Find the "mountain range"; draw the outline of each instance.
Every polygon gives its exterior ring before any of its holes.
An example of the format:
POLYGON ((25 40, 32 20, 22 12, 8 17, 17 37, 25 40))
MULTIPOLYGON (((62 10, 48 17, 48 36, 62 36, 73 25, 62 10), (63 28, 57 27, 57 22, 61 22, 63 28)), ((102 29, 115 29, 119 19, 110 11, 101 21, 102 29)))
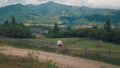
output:
POLYGON ((103 24, 105 22, 106 18, 106 17, 110 17, 110 18, 112 25, 117 25, 119 24, 120 26, 120 10, 112 9, 107 9, 95 8, 91 8, 83 6, 82 7, 74 6, 65 5, 53 2, 48 2, 43 4, 37 5, 31 5, 33 4, 26 5, 18 4, 10 5, 3 7, 0 8, 0 23, 2 23, 7 20, 10 21, 13 16, 16 18, 17 22, 27 24, 31 24, 35 23, 42 24, 50 24, 57 23, 67 25, 86 25, 103 24))

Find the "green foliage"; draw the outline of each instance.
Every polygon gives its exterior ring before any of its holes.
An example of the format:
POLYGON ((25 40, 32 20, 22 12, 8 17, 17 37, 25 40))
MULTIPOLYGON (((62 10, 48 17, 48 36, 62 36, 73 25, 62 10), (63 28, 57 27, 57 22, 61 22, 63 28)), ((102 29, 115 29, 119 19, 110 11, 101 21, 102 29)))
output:
POLYGON ((5 55, 0 53, 0 68, 44 68, 44 63, 41 63, 36 60, 31 60, 28 58, 14 57, 9 55, 5 55))
POLYGON ((9 24, 8 21, 8 20, 4 22, 3 25, 6 26, 9 24))
POLYGON ((54 24, 53 33, 54 33, 58 34, 59 32, 59 28, 57 24, 57 23, 54 24))
POLYGON ((17 24, 16 21, 15 17, 12 17, 12 21, 10 23, 14 25, 17 24))
POLYGON ((44 63, 40 63, 39 61, 35 59, 37 57, 33 56, 37 54, 33 53, 29 53, 29 55, 27 55, 27 58, 23 58, 9 55, 5 55, 0 53, 0 68, 19 68, 17 67, 22 68, 57 68, 56 63, 51 60, 48 60, 48 61, 44 63))
POLYGON ((87 53, 89 54, 82 55, 80 56, 87 58, 100 61, 111 63, 116 65, 120 65, 120 61, 119 63, 120 58, 118 57, 114 57, 108 56, 110 57, 101 55, 99 53, 91 54, 87 53))
POLYGON ((60 29, 59 28, 56 22, 54 25, 54 26, 53 30, 50 30, 47 35, 49 37, 56 38, 61 37, 60 29))
POLYGON ((38 60, 38 58, 39 52, 37 51, 28 51, 28 54, 26 56, 30 61, 34 60, 38 60))
POLYGON ((0 28, 0 35, 9 37, 18 38, 26 38, 31 37, 31 32, 29 28, 21 24, 18 24, 16 21, 15 17, 12 17, 12 21, 9 23, 8 21, 4 22, 4 24, 0 26, 1 30, 0 28))
POLYGON ((58 68, 56 66, 56 62, 51 61, 53 60, 48 60, 45 64, 45 68, 58 68))
POLYGON ((99 28, 101 27, 94 26, 91 28, 83 28, 71 30, 69 30, 61 32, 60 36, 61 35, 60 37, 82 37, 86 38, 95 39, 100 40, 98 39, 105 41, 115 43, 120 43, 119 40, 120 42, 120 35, 119 37, 120 33, 120 28, 113 28, 111 27, 110 18, 108 17, 107 16, 106 21, 104 27, 105 28, 99 28))
POLYGON ((115 43, 119 43, 120 39, 120 35, 119 37, 120 33, 120 29, 119 28, 115 29, 117 28, 110 29, 109 33, 108 31, 104 30, 101 28, 97 29, 91 28, 84 28, 82 29, 75 30, 65 31, 61 33, 62 36, 60 37, 81 37, 86 38, 95 39, 99 40, 100 39, 104 41, 115 43))
POLYGON ((105 30, 108 32, 110 32, 111 28, 111 25, 109 17, 107 17, 106 20, 104 27, 104 31, 105 30))
MULTIPOLYGON (((70 6, 60 4, 52 2, 49 2, 44 4, 38 5, 23 5, 19 4, 11 5, 3 7, 0 8, 0 14, 1 18, 0 20, 1 24, 4 20, 8 19, 9 20, 11 16, 11 15, 16 16, 18 22, 21 22, 29 24, 36 23, 52 23, 52 24, 56 22, 61 21, 65 24, 76 25, 76 24, 80 24, 80 25, 84 23, 85 24, 86 24, 86 21, 85 22, 83 21, 77 22, 81 19, 86 20, 89 22, 93 22, 94 20, 97 24, 99 22, 103 23, 106 18, 104 17, 107 15, 111 15, 111 23, 116 24, 118 24, 120 20, 119 21, 120 15, 120 10, 109 9, 89 8, 84 6, 80 7, 70 6)), ((90 23, 87 23, 88 24, 90 23)))
MULTIPOLYGON (((104 42, 103 43, 103 47, 101 48, 97 47, 97 40, 88 39, 82 38, 43 38, 41 39, 23 39, 23 41, 21 39, 21 41, 19 40, 15 42, 14 43, 11 39, 11 42, 8 40, 1 39, 0 42, 1 45, 7 45, 16 47, 23 48, 36 49, 45 51, 50 52, 58 53, 68 55, 80 57, 87 58, 91 59, 105 62, 113 64, 115 64, 119 65, 120 61, 117 61, 120 59, 118 53, 116 56, 112 53, 116 53, 118 52, 119 54, 120 50, 119 51, 120 46, 117 44, 110 43, 104 42), (56 45, 56 41, 58 41, 58 39, 61 39, 67 47, 67 49, 63 50, 61 50, 57 52, 56 45), (91 53, 88 52, 84 53, 84 49, 87 48, 91 53), (109 56, 108 50, 110 50, 113 55, 109 56), (39 44, 39 41, 41 44, 41 42, 45 44, 46 45, 39 44), (48 45, 44 43, 48 43, 50 45, 48 45), (55 44, 50 44, 53 43, 55 44), (22 43, 20 42, 22 41, 22 43), (105 55, 104 53, 105 51, 105 55)), ((34 52, 33 54, 33 51, 29 51, 27 55, 30 57, 28 58, 33 58, 35 54, 36 57, 38 53, 39 52, 34 52)))
POLYGON ((57 50, 58 49, 47 46, 43 46, 39 48, 41 50, 51 52, 56 52, 57 50))
MULTIPOLYGON (((85 18, 86 18, 90 21, 103 22, 105 21, 105 15, 103 15, 99 13, 98 14, 88 15, 85 16, 85 18)), ((94 12, 94 11, 93 10, 93 12, 94 12)), ((105 12, 105 11, 104 10, 104 12, 105 12)))
POLYGON ((66 30, 72 30, 72 28, 69 24, 66 28, 66 30))

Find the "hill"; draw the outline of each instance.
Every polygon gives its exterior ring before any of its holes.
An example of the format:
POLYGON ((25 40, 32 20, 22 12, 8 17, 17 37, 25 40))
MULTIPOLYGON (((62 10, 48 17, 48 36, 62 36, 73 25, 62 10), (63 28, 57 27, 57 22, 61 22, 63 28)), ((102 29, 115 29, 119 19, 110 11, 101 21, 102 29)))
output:
POLYGON ((32 12, 32 10, 27 8, 24 6, 20 4, 14 4, 16 5, 11 5, 4 7, 0 8, 0 21, 3 22, 6 20, 11 20, 9 19, 13 16, 15 16, 18 22, 21 23, 32 19, 32 16, 37 16, 36 12, 35 14, 33 10, 32 12))
POLYGON ((10 20, 8 19, 12 17, 10 16, 15 16, 18 22, 21 23, 45 23, 50 24, 48 23, 62 22, 62 24, 73 25, 86 25, 101 24, 101 23, 103 24, 106 18, 106 16, 110 16, 112 24, 115 25, 120 23, 120 18, 119 20, 120 16, 120 10, 110 9, 105 9, 95 8, 91 8, 83 6, 81 7, 75 6, 71 6, 60 4, 53 2, 46 2, 48 3, 44 3, 39 5, 33 5, 31 4, 27 5, 23 5, 19 4, 11 5, 3 7, 0 8, 0 23, 2 23, 6 20, 10 20))

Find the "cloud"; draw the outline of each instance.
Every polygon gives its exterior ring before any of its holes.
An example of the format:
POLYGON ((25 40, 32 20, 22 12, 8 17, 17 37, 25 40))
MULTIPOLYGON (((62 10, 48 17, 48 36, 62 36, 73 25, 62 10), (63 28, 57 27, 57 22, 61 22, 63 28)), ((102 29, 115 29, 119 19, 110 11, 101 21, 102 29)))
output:
POLYGON ((86 0, 86 3, 83 5, 93 7, 108 8, 115 8, 115 9, 119 8, 120 10, 120 5, 119 7, 120 1, 118 0, 86 0))
POLYGON ((38 0, 0 0, 0 6, 3 6, 13 4, 20 3, 25 5, 26 4, 39 4, 41 2, 38 0))
POLYGON ((52 1, 59 3, 66 4, 67 5, 80 6, 85 6, 92 7, 97 8, 95 7, 102 8, 109 8, 120 9, 120 5, 119 7, 120 1, 118 0, 0 0, 0 6, 4 6, 12 4, 20 3, 24 5, 27 4, 40 4, 45 2, 52 1))

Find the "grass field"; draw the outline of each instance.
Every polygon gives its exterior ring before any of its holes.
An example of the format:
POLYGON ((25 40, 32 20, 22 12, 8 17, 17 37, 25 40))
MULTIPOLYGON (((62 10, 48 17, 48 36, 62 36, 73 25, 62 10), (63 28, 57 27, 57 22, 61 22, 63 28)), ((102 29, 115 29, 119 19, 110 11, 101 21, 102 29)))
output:
POLYGON ((78 48, 87 48, 93 50, 109 50, 117 52, 120 52, 120 44, 116 44, 105 42, 103 42, 103 47, 98 47, 97 44, 98 41, 96 40, 81 38, 43 38, 39 39, 20 39, 24 41, 20 42, 18 40, 17 44, 16 42, 12 42, 16 40, 13 40, 13 41, 7 39, 8 40, 4 39, 0 39, 0 44, 3 45, 13 45, 14 43, 15 47, 17 45, 21 45, 17 47, 21 47, 25 48, 23 47, 28 48, 35 48, 34 44, 35 46, 38 42, 39 44, 38 43, 39 46, 43 45, 39 43, 44 43, 44 45, 48 45, 49 44, 51 46, 55 46, 56 48, 56 43, 58 40, 62 40, 67 47, 78 48), (23 42, 26 41, 28 42, 23 42))
POLYGON ((120 44, 116 44, 105 42, 103 42, 103 47, 97 47, 97 42, 99 41, 95 40, 88 39, 82 38, 43 38, 39 39, 18 39, 16 42, 15 39, 12 39, 14 41, 11 41, 11 39, 6 39, 0 39, 0 45, 8 45, 16 47, 23 48, 36 49, 45 51, 50 52, 58 53, 68 55, 80 57, 87 58, 91 59, 105 62, 113 64, 120 65, 120 60, 119 62, 120 58, 120 44), (58 51, 56 47, 57 47, 56 44, 56 43, 58 40, 62 40, 64 42, 65 46, 67 46, 68 49, 66 50, 62 50, 58 52, 56 51, 58 51), (91 51, 94 51, 88 54, 88 52, 86 52, 86 48, 91 51), (119 53, 119 54, 116 55, 116 53, 119 53), (46 46, 43 45, 48 45, 46 46), (111 52, 112 50, 112 54, 111 52))
POLYGON ((27 39, 25 40, 30 40, 40 42, 50 42, 55 43, 59 40, 61 40, 67 43, 71 43, 72 42, 82 40, 79 38, 42 38, 38 39, 27 39))
POLYGON ((120 44, 116 44, 105 42, 103 42, 103 47, 102 48, 98 47, 97 46, 97 42, 99 41, 95 40, 88 39, 76 38, 54 38, 56 39, 52 38, 43 38, 39 39, 27 39, 25 40, 30 40, 38 42, 44 42, 55 43, 55 45, 58 40, 62 40, 65 44, 65 45, 69 47, 70 46, 81 48, 86 48, 93 49, 97 50, 95 49, 99 50, 97 49, 102 50, 106 50, 104 49, 115 51, 119 51, 120 53, 120 44))

